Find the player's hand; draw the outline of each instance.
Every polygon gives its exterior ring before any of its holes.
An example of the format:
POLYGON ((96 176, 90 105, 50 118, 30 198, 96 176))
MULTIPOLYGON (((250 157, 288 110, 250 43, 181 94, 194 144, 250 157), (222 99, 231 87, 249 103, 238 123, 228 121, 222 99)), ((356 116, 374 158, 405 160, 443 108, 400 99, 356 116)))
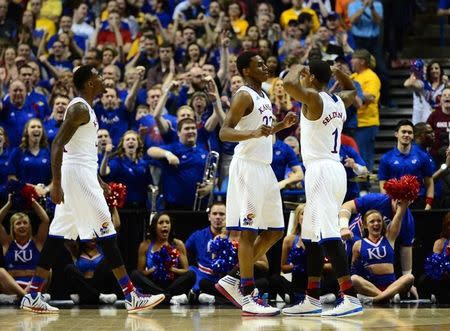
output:
POLYGON ((52 186, 51 184, 50 192, 50 196, 53 203, 57 204, 64 203, 64 194, 62 188, 60 184, 56 185, 54 182, 52 186))
POLYGON ((353 234, 351 230, 348 228, 342 228, 340 231, 340 235, 343 241, 344 240, 349 240, 353 238, 353 234))
POLYGON ((285 128, 291 127, 293 125, 297 122, 298 116, 293 112, 288 112, 286 116, 284 117, 283 122, 285 128))
POLYGON ((272 134, 272 127, 267 125, 261 125, 258 129, 254 130, 252 136, 254 137, 252 138, 257 138, 265 136, 266 137, 272 134))

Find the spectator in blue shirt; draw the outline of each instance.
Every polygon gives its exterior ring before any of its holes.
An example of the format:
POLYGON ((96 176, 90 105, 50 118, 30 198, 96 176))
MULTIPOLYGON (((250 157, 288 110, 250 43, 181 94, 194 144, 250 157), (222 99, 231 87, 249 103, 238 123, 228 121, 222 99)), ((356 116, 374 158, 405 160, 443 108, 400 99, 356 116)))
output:
MULTIPOLYGON (((351 255, 353 244, 362 238, 362 217, 368 210, 377 210, 383 215, 383 219, 387 227, 391 223, 395 215, 397 201, 391 199, 387 194, 379 193, 370 193, 363 196, 344 203, 339 213, 339 223, 342 239, 346 240, 347 252, 351 255)), ((400 254, 400 262, 403 275, 412 274, 412 246, 414 242, 415 232, 415 224, 413 215, 408 207, 402 219, 401 229, 399 234, 400 254)), ((417 299, 418 297, 416 288, 413 286, 409 292, 417 299)))
POLYGON ((303 172, 299 160, 295 154, 294 150, 288 145, 282 141, 278 139, 277 140, 274 134, 273 139, 274 140, 273 147, 273 159, 271 165, 277 179, 281 191, 289 185, 297 183, 303 179, 303 172), (285 177, 287 168, 291 169, 291 173, 286 179, 285 177))
POLYGON ((46 134, 43 128, 41 120, 37 119, 31 119, 26 124, 23 131, 22 141, 19 147, 12 150, 8 163, 8 179, 17 180, 31 184, 35 187, 37 193, 42 196, 46 195, 50 191, 51 173, 51 157, 46 134))
POLYGON ((384 193, 384 183, 391 178, 396 178, 398 179, 404 175, 411 175, 416 176, 421 184, 421 188, 419 193, 419 197, 411 208, 424 208, 429 211, 432 207, 434 196, 434 185, 432 177, 434 168, 432 160, 422 151, 418 149, 412 148, 414 135, 413 133, 414 125, 408 120, 400 120, 396 127, 395 136, 397 139, 397 146, 386 154, 381 158, 378 173, 380 191, 384 193))
POLYGON ((56 95, 53 100, 53 109, 49 119, 44 122, 44 127, 48 137, 49 144, 51 144, 56 136, 63 121, 65 111, 69 103, 69 98, 64 95, 56 95))
POLYGON ((3 103, 3 108, 0 114, 0 124, 8 133, 11 148, 12 147, 17 147, 20 143, 24 126, 29 119, 36 118, 43 118, 43 114, 41 114, 26 103, 26 88, 23 82, 19 80, 15 80, 10 84, 9 91, 9 97, 6 97, 3 103))
POLYGON ((26 103, 33 109, 44 116, 44 117, 48 117, 51 113, 50 108, 47 102, 47 97, 40 93, 35 90, 33 85, 33 68, 27 64, 23 64, 19 69, 19 78, 25 85, 27 90, 27 94, 26 103))
MULTIPOLYGON (((148 185, 152 183, 150 174, 148 161, 144 157, 144 148, 143 143, 137 132, 130 130, 124 134, 119 143, 115 157, 110 160, 111 152, 111 144, 107 146, 101 165, 99 173, 106 181, 125 184, 127 188, 127 193, 124 207, 132 210, 143 209, 147 208, 147 197, 148 185)), ((119 246, 124 256, 124 261, 127 268, 132 269, 136 268, 137 264, 137 257, 136 253, 140 242, 144 235, 143 231, 146 218, 144 218, 142 213, 128 213, 122 217, 119 235, 119 246)))
MULTIPOLYGON (((196 283, 193 288, 194 292, 199 292, 202 288, 202 283, 207 282, 213 285, 219 280, 220 276, 214 273, 212 269, 212 262, 211 254, 208 250, 208 245, 209 241, 222 234, 225 226, 225 222, 226 208, 223 202, 215 202, 210 208, 208 215, 210 226, 197 231, 190 235, 185 244, 191 264, 190 269, 194 271, 197 274, 196 283)), ((208 303, 213 299, 209 294, 201 293, 198 298, 200 303, 208 303)))
POLYGON ((202 181, 205 164, 208 152, 197 145, 197 129, 195 121, 190 118, 186 118, 178 122, 178 130, 179 142, 175 142, 171 144, 158 147, 151 147, 147 152, 149 156, 155 159, 164 160, 162 163, 162 185, 166 209, 179 209, 192 210, 198 182, 202 184, 198 190, 199 197, 204 197, 212 191, 212 185, 205 185, 202 181))
POLYGON ((380 33, 383 20, 383 6, 381 2, 377 0, 356 0, 348 3, 348 13, 349 19, 352 24, 351 31, 354 38, 356 49, 366 49, 375 57, 376 63, 376 71, 383 83, 381 92, 382 98, 381 103, 384 104, 388 96, 389 82, 383 51, 382 39, 380 33))
POLYGON ((0 126, 0 204, 6 202, 7 196, 7 190, 8 170, 7 165, 8 167, 8 161, 10 153, 8 146, 8 137, 6 131, 0 126))
POLYGON ((97 149, 98 161, 98 167, 99 169, 107 149, 112 152, 114 146, 112 145, 112 141, 109 133, 108 130, 104 129, 99 129, 97 132, 97 143, 98 151, 97 149))
POLYGON ((360 190, 358 184, 355 180, 356 177, 362 175, 366 175, 368 172, 365 162, 357 151, 351 147, 347 145, 342 144, 339 153, 341 162, 344 166, 346 171, 347 177, 347 190, 344 202, 355 199, 355 198, 359 197, 360 190))

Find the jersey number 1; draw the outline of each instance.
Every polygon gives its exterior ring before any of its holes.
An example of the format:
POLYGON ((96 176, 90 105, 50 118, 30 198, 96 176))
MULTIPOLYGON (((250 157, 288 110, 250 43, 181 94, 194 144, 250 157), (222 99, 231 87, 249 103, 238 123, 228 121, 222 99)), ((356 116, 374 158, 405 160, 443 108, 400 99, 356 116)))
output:
POLYGON ((334 147, 332 151, 330 152, 335 154, 339 152, 337 150, 338 136, 339 136, 338 129, 334 129, 336 130, 331 134, 334 135, 334 147))

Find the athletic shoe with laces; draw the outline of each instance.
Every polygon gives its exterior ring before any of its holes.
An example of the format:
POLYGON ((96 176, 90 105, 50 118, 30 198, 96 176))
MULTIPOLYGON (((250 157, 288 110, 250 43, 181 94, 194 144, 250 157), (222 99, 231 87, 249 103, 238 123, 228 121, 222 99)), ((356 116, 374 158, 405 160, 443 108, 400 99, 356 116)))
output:
POLYGON ((205 293, 200 293, 198 297, 198 300, 200 304, 214 304, 215 302, 215 297, 212 295, 205 293))
POLYGON ((39 292, 35 293, 29 293, 24 296, 21 301, 20 308, 24 310, 42 314, 46 314, 57 313, 59 312, 59 309, 50 305, 44 301, 43 295, 39 292))
POLYGON ((132 291, 125 299, 125 306, 129 313, 136 313, 140 311, 151 309, 157 305, 165 299, 165 296, 162 294, 152 295, 148 295, 142 294, 137 291, 132 291))
POLYGON ((242 293, 240 289, 240 280, 231 276, 227 275, 219 280, 215 285, 216 289, 237 307, 242 309, 243 301, 243 297, 242 293))
POLYGON ((355 297, 347 295, 342 296, 344 297, 338 299, 338 304, 333 308, 329 310, 322 313, 321 316, 324 317, 344 317, 358 315, 363 313, 363 309, 360 301, 355 297))
POLYGON ((182 294, 180 295, 172 296, 172 298, 170 300, 170 304, 175 305, 183 305, 188 304, 188 298, 186 294, 182 294))
POLYGON ((290 316, 320 316, 322 312, 322 306, 319 300, 307 295, 305 295, 304 299, 299 302, 299 303, 292 306, 288 307, 282 309, 282 314, 290 316))
POLYGON ((267 304, 264 304, 263 299, 259 295, 258 289, 255 288, 252 293, 243 297, 242 316, 274 316, 280 314, 280 310, 267 304))
POLYGON ((99 301, 100 303, 109 304, 114 304, 117 300, 117 295, 113 293, 111 294, 106 294, 100 293, 99 296, 99 301))

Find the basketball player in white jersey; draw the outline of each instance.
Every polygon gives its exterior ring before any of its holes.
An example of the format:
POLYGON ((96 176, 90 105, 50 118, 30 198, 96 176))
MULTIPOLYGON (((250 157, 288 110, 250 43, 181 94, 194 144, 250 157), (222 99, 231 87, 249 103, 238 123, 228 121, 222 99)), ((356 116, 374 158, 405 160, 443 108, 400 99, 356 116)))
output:
POLYGON ((270 165, 272 161, 272 134, 291 126, 297 121, 297 116, 293 113, 288 113, 282 122, 275 124, 270 100, 261 88, 261 84, 268 79, 268 70, 261 56, 253 52, 244 52, 237 59, 237 68, 245 81, 245 85, 239 88, 233 97, 230 110, 220 131, 220 139, 224 141, 239 142, 235 149, 229 172, 229 183, 227 195, 227 229, 240 231, 238 256, 239 260, 239 269, 235 269, 216 284, 217 289, 238 307, 242 308, 242 314, 249 316, 272 316, 280 313, 279 309, 263 304, 258 299, 258 291, 255 287, 253 271, 255 261, 268 251, 271 246, 282 237, 284 228, 281 198, 276 178, 270 165), (238 278, 240 272, 240 283, 238 278))
POLYGON ((22 298, 21 309, 38 313, 53 313, 58 312, 58 308, 53 307, 42 300, 41 292, 43 285, 48 279, 50 269, 60 253, 64 248, 64 239, 74 240, 79 236, 81 240, 89 240, 96 238, 118 281, 124 293, 126 309, 131 313, 152 308, 165 299, 163 294, 151 296, 140 294, 133 286, 124 267, 122 258, 116 242, 116 235, 109 210, 103 192, 106 186, 97 176, 97 138, 98 122, 92 106, 94 99, 105 91, 101 78, 93 66, 81 66, 75 71, 73 76, 74 84, 80 96, 73 99, 69 104, 64 116, 64 120, 52 145, 51 159, 52 173, 51 197, 56 206, 54 218, 50 226, 48 237, 42 250, 36 273, 31 282, 29 293, 22 298))
POLYGON ((311 61, 308 67, 297 65, 290 69, 284 80, 284 87, 291 96, 303 104, 300 122, 301 142, 301 154, 306 169, 305 176, 305 186, 306 202, 302 233, 302 237, 306 244, 308 281, 307 292, 304 299, 299 303, 291 307, 283 309, 283 314, 302 316, 348 316, 362 313, 362 307, 351 281, 345 250, 341 240, 338 214, 346 192, 346 180, 345 169, 340 162, 339 153, 343 124, 346 119, 346 107, 352 104, 356 94, 356 90, 350 78, 337 68, 331 68, 326 61, 311 61), (323 312, 319 299, 320 293, 320 279, 323 262, 323 250, 331 262, 339 283, 342 295, 335 308, 323 312), (325 90, 333 72, 342 87, 342 91, 336 94, 330 94, 325 90))

